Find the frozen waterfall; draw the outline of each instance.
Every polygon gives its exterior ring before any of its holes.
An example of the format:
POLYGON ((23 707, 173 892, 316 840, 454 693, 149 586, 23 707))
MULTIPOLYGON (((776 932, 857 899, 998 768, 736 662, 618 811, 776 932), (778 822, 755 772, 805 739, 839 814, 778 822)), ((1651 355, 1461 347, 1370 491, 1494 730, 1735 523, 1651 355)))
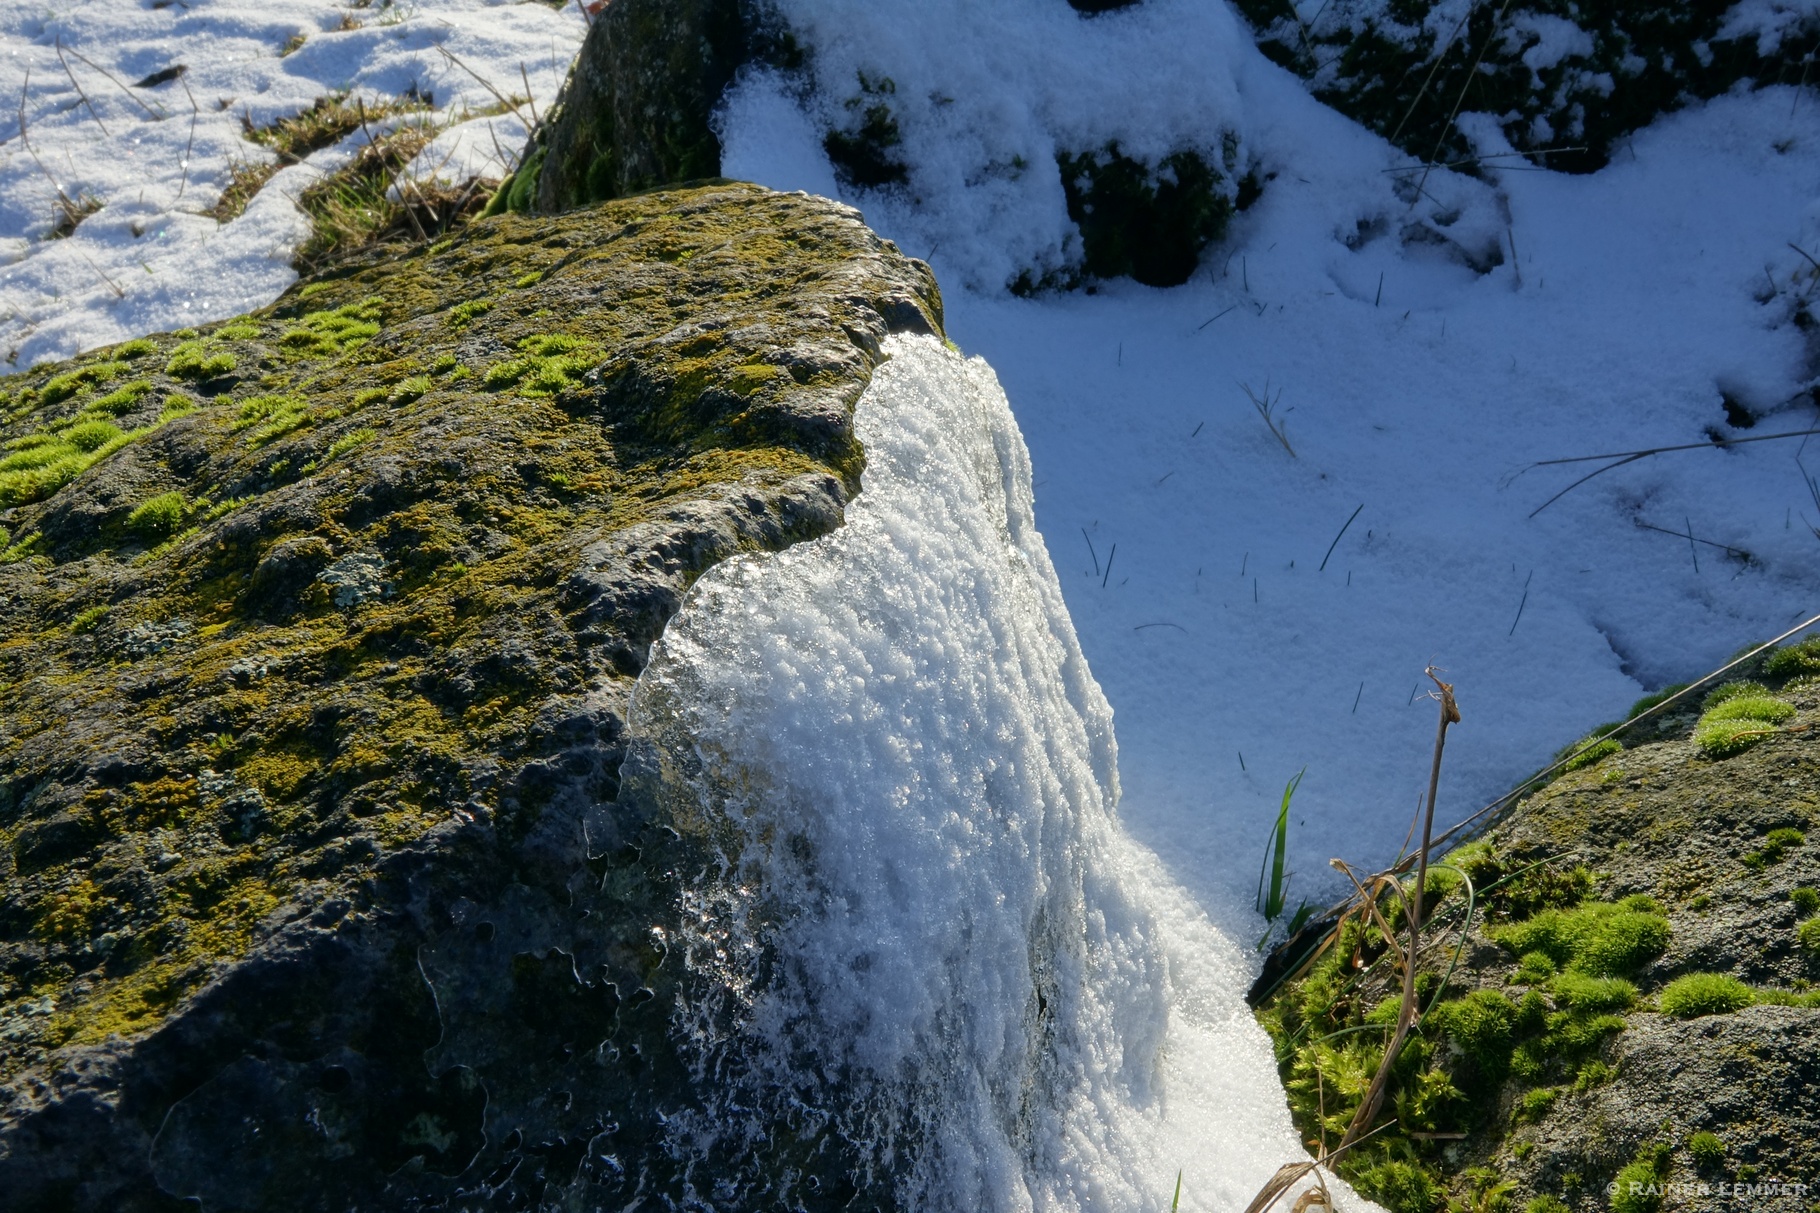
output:
POLYGON ((1177 1170, 1184 1171, 1183 1208, 1239 1209, 1279 1164, 1301 1158, 1266 1040, 1241 999, 1250 975, 1242 948, 1218 932, 1120 827, 1112 713, 1083 658, 1034 515, 1029 456, 993 371, 924 337, 898 338, 859 404, 857 423, 869 460, 844 528, 782 552, 732 559, 702 577, 658 645, 634 695, 630 726, 690 775, 684 814, 733 856, 721 887, 692 906, 683 946, 731 1005, 695 1008, 694 1045, 723 1105, 703 1132, 725 1132, 751 1106, 837 1131, 906 1208, 925 1210, 1155 1210, 1168 1208, 1177 1170))

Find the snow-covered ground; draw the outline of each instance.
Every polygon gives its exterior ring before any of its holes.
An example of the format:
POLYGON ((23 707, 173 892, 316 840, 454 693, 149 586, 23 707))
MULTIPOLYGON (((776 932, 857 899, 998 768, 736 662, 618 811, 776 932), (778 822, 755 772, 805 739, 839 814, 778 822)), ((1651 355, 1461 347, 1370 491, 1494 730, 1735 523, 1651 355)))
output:
MULTIPOLYGON (((1820 156, 1813 95, 1783 88, 1727 97, 1646 128, 1598 175, 1574 178, 1495 158, 1485 179, 1411 171, 1395 149, 1319 104, 1257 52, 1224 6, 1160 0, 1089 21, 1045 0, 1007 0, 983 10, 954 0, 880 0, 859 12, 834 0, 788 0, 783 6, 817 48, 818 93, 804 106, 777 79, 749 76, 726 107, 727 172, 783 188, 839 192, 817 131, 840 123, 854 77, 887 78, 910 182, 901 192, 851 196, 874 225, 932 263, 947 287, 952 337, 994 364, 1035 458, 1038 509, 1084 649, 1116 712, 1127 824, 1221 921, 1244 930, 1266 830, 1286 781, 1305 765, 1289 846, 1310 892, 1332 856, 1381 861, 1399 847, 1427 774, 1435 708, 1421 696, 1430 660, 1457 686, 1465 720, 1450 736, 1439 819, 1461 819, 1646 691, 1699 673, 1820 608, 1820 516, 1790 440, 1665 454, 1611 472, 1531 515, 1590 465, 1525 470, 1533 461, 1810 428, 1814 347, 1791 320, 1795 295, 1817 293, 1808 254, 1820 257, 1820 156), (1068 226, 1053 155, 1118 139, 1132 155, 1219 144, 1226 131, 1272 180, 1187 286, 1161 291, 1126 282, 1025 300, 997 288, 1018 264, 1048 265, 1065 254, 1068 226), (1250 398, 1269 395, 1293 454, 1268 429, 1250 398), (1748 432, 1728 427, 1723 394, 1761 418, 1748 432), (1459 246, 1398 237, 1412 223, 1459 246), (1480 274, 1462 256, 1502 263, 1480 274)), ((1464 115, 1487 157, 1506 151, 1491 126, 1464 115)))
POLYGON ((321 0, 23 0, 0 6, 0 359, 18 368, 148 332, 228 317, 267 303, 295 280, 289 254, 309 230, 294 201, 309 184, 341 165, 367 136, 360 132, 273 177, 241 216, 224 225, 209 216, 236 162, 271 162, 275 155, 243 138, 243 123, 264 126, 334 92, 369 99, 415 92, 432 100, 435 124, 451 128, 412 165, 419 176, 502 176, 524 145, 529 117, 549 107, 586 30, 586 16, 573 0, 560 9, 538 0, 375 0, 358 7, 321 0), (58 212, 59 192, 73 204, 101 203, 68 239, 45 239, 58 212), (135 85, 178 65, 183 75, 143 89, 135 85), (501 106, 501 97, 518 103, 504 113, 463 119, 501 106))

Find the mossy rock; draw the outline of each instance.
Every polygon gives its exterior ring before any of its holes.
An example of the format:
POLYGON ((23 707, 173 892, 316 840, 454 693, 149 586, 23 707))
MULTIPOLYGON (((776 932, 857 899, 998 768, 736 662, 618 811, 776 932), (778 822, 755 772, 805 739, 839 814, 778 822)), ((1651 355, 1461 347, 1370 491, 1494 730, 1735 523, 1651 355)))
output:
POLYGON ((720 175, 720 148, 710 120, 715 106, 751 50, 756 19, 742 0, 614 0, 594 19, 551 117, 527 150, 521 170, 498 195, 497 207, 553 213, 666 185, 720 175))
MULTIPOLYGON (((0 383, 0 439, 14 452, 62 443, 55 476, 14 478, 0 578, 0 1191, 14 1210, 269 1209, 386 1209, 508 1207, 682 1200, 688 1165, 752 1167, 734 1159, 679 1161, 662 1118, 691 1104, 691 1080, 668 1032, 684 976, 659 944, 695 857, 654 802, 620 795, 625 700, 652 643, 702 570, 740 551, 781 548, 837 527, 864 463, 851 418, 889 331, 941 332, 934 279, 834 202, 719 183, 540 219, 500 215, 426 250, 381 249, 295 288, 269 308, 216 326, 138 340, 0 383), (86 427, 105 417, 114 431, 85 452, 86 427)), ((840 1188, 842 1154, 832 1144, 795 1168, 840 1188)))
MULTIPOLYGON (((1673 1184, 1801 1174, 1811 1164, 1820 1113, 1806 1093, 1820 1078, 1820 954, 1802 937, 1819 906, 1820 849, 1809 841, 1820 822, 1820 684, 1774 654, 1745 672, 1759 680, 1706 698, 1711 708, 1758 699, 1776 704, 1754 747, 1718 755, 1701 743, 1701 696, 1624 734, 1625 748, 1539 786, 1484 837, 1441 858, 1416 986, 1427 1015, 1394 1069, 1381 1120, 1398 1120, 1339 1163, 1340 1171, 1391 1209, 1503 1207, 1605 1213, 1608 1183, 1628 1184, 1646 1171, 1673 1184), (1486 1176, 1509 1186, 1488 1206, 1486 1176), (1468 879, 1474 888, 1471 928, 1465 929, 1468 879), (1714 1174, 1715 1140, 1728 1170, 1714 1174)), ((1285 957, 1300 972, 1262 1003, 1258 1016, 1274 1038, 1294 1117, 1307 1140, 1337 1142, 1387 1041, 1400 990, 1381 936, 1352 919, 1312 962, 1285 957)), ((1788 1191, 1762 1195, 1761 1207, 1806 1213, 1813 1200, 1788 1191)))

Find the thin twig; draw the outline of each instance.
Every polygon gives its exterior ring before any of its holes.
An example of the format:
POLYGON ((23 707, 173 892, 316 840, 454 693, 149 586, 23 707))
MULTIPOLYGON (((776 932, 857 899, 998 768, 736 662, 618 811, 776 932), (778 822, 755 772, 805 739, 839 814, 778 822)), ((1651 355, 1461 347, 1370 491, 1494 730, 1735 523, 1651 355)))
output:
POLYGON ((1446 54, 1474 11, 1475 5, 1469 4, 1446 41, 1437 53, 1435 61, 1426 79, 1395 129, 1388 139, 1390 143, 1395 144, 1403 129, 1424 97, 1444 62, 1446 54))
MULTIPOLYGON (((356 96, 357 116, 363 132, 367 137, 368 142, 367 146, 375 156, 382 172, 385 164, 385 151, 380 146, 378 140, 368 125, 363 99, 356 96)), ((429 239, 408 201, 403 201, 401 205, 406 217, 422 242, 427 244, 429 239)), ((402 185, 406 176, 401 172, 396 180, 402 185)))
POLYGON ((130 88, 111 72, 92 61, 73 48, 69 48, 69 53, 106 77, 113 83, 131 100, 149 115, 153 121, 163 121, 168 115, 157 112, 137 96, 130 88))
POLYGON ((528 73, 522 60, 520 65, 521 73, 521 79, 525 85, 527 101, 532 114, 532 128, 533 134, 542 123, 538 116, 534 98, 534 94, 528 80, 528 73))
POLYGON ((78 254, 110 287, 117 298, 124 299, 126 294, 122 287, 108 275, 91 259, 84 253, 77 249, 78 254))
POLYGON ((1220 318, 1237 308, 1237 304, 1231 305, 1197 327, 1196 332, 1200 331, 1204 329, 1220 318))
POLYGON ((1575 457, 1538 461, 1519 471, 1517 475, 1534 468, 1604 460, 1612 461, 1575 481, 1550 497, 1527 516, 1533 518, 1569 492, 1603 473, 1642 459, 1659 454, 1716 447, 1723 449, 1750 443, 1809 436, 1820 432, 1820 428, 1741 438, 1721 437, 1704 442, 1671 445, 1629 452, 1575 457))
POLYGON ((1296 453, 1287 438, 1283 418, 1276 416, 1274 410, 1282 395, 1282 389, 1279 389, 1275 397, 1271 397, 1267 379, 1262 400, 1246 383, 1239 384, 1250 400, 1272 434, 1292 457, 1296 457, 1296 453))
POLYGON ((182 164, 182 175, 176 200, 180 200, 187 187, 187 179, 192 157, 194 137, 199 114, 199 109, 189 85, 186 77, 179 77, 192 107, 192 117, 186 149, 182 164))
POLYGON ((94 105, 74 75, 63 53, 60 34, 57 36, 55 47, 60 63, 74 88, 105 136, 111 136, 94 105))
POLYGON ((1316 572, 1323 571, 1338 543, 1363 509, 1362 502, 1349 517, 1332 542, 1316 572))
POLYGON ((18 111, 19 139, 56 193, 58 204, 69 218, 79 215, 79 207, 69 197, 55 176, 44 163, 30 141, 27 127, 26 102, 29 87, 30 67, 25 71, 18 111))
POLYGON ((443 46, 437 43, 436 48, 445 58, 471 76, 499 101, 501 105, 519 115, 520 119, 524 120, 524 114, 516 102, 500 93, 498 89, 443 46))
MULTIPOLYGON (((1477 76, 1478 69, 1497 34, 1511 0, 1505 0, 1494 20, 1486 41, 1468 72, 1459 94, 1436 142, 1434 151, 1428 159, 1432 162, 1437 160, 1448 133, 1452 128, 1466 95, 1477 76)), ((1425 186, 1429 173, 1425 171, 1418 185, 1418 190, 1425 186)))
POLYGON ((1732 555, 1747 561, 1753 559, 1750 552, 1719 542, 1700 538, 1691 534, 1691 526, 1687 532, 1677 532, 1637 520, 1636 525, 1641 528, 1681 538, 1687 539, 1692 543, 1696 543, 1720 549, 1732 555))

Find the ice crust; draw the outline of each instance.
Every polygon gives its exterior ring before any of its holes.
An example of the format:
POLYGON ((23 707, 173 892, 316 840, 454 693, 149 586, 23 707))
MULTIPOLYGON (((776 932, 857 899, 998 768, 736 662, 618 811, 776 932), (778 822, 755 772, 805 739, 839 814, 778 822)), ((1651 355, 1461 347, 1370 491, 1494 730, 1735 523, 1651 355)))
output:
POLYGON ((659 642, 633 696, 629 726, 693 769, 708 830, 728 825, 738 840, 730 893, 703 913, 687 942, 691 958, 743 993, 736 1038, 697 1042, 734 1060, 703 1067, 742 1076, 725 1099, 730 1108, 756 1100, 834 1124, 871 1147, 874 1163, 904 1165, 902 1207, 936 1210, 1130 1210, 1166 1208, 1176 1170, 1185 1166, 1184 1208, 1239 1208, 1278 1166, 1302 1156, 1277 1087, 1269 1044, 1241 1002, 1248 963, 1121 830, 1112 715, 1080 652, 1032 507, 1030 461, 1000 386, 982 359, 964 360, 930 337, 898 337, 859 405, 858 429, 869 456, 862 489, 838 532, 780 553, 736 558, 704 574, 659 642))

